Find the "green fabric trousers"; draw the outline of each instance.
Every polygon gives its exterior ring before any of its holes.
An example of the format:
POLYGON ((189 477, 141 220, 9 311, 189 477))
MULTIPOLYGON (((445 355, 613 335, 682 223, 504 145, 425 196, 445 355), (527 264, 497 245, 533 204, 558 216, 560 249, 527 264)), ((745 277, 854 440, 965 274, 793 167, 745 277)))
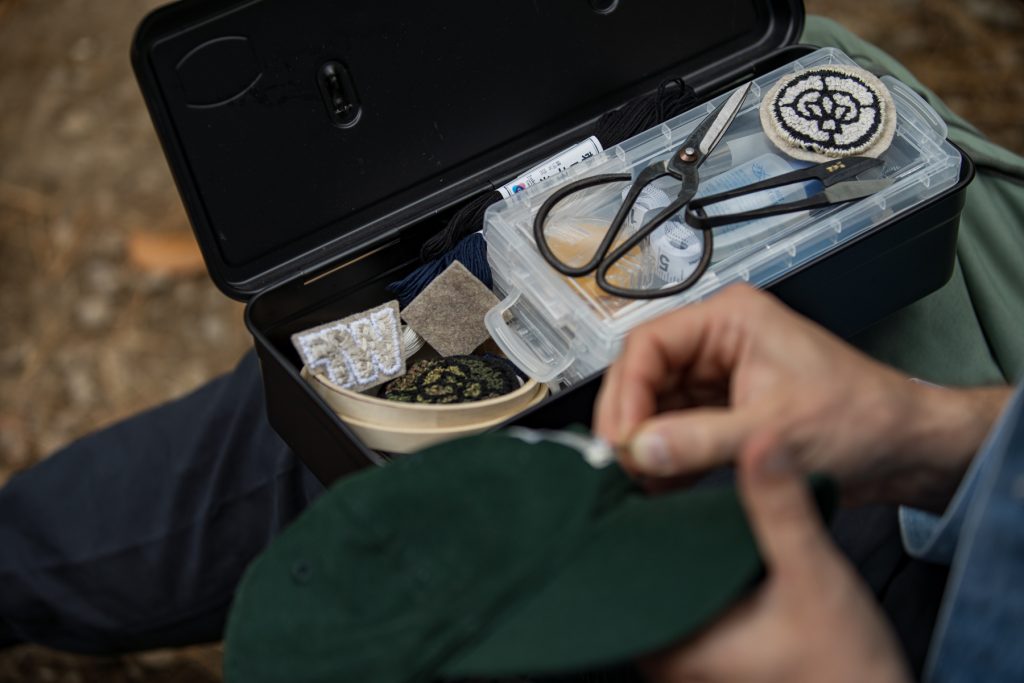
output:
POLYGON ((834 46, 877 75, 893 75, 922 95, 949 125, 949 139, 966 151, 977 165, 977 175, 967 191, 965 207, 960 219, 956 267, 950 280, 943 288, 891 315, 851 340, 866 352, 917 377, 944 385, 973 385, 1018 382, 1024 375, 1024 158, 988 141, 977 129, 956 114, 891 56, 861 39, 831 20, 809 15, 801 42, 818 46, 834 46))

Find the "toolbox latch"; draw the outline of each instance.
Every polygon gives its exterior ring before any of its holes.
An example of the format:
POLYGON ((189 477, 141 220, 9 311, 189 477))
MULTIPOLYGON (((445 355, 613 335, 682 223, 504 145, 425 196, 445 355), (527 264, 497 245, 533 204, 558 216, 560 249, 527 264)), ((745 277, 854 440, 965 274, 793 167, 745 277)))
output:
POLYGON ((352 80, 347 68, 342 63, 335 61, 330 61, 321 66, 318 75, 318 84, 329 115, 334 125, 343 128, 349 128, 357 123, 361 115, 361 109, 352 80))

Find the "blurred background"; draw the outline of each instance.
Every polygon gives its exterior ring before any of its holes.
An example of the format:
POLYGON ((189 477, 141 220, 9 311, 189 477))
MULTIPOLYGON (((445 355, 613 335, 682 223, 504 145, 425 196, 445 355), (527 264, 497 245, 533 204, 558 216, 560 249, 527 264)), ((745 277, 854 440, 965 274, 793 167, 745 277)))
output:
MULTIPOLYGON (((180 395, 229 368, 251 344, 241 320, 242 306, 221 295, 210 283, 130 69, 128 54, 133 28, 160 0, 0 0, 0 417, 0 484, 76 437, 135 412, 180 395)), ((809 0, 808 12, 830 16, 897 57, 951 106, 1002 145, 1024 154, 1024 0, 809 0)), ((0 682, 78 683, 144 681, 219 682, 220 652, 216 646, 142 653, 112 658, 74 657, 27 645, 0 653, 0 682)))

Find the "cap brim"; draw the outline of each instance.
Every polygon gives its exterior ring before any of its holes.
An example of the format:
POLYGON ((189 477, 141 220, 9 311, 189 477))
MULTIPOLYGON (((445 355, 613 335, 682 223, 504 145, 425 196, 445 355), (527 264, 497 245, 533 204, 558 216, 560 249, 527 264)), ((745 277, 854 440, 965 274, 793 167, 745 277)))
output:
MULTIPOLYGON (((442 675, 454 678, 485 676, 540 675, 590 670, 625 662, 671 645, 695 633, 737 601, 763 574, 763 567, 740 504, 732 487, 719 487, 652 497, 634 496, 603 520, 570 560, 538 590, 492 622, 478 640, 467 646, 441 668, 442 675)), ((820 505, 831 508, 831 487, 819 480, 814 486, 820 505)))

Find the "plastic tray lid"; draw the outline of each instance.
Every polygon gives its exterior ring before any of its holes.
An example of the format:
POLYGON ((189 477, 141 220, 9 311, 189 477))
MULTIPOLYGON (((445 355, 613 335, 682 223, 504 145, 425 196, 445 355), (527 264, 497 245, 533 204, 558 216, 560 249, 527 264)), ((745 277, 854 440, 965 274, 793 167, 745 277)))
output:
MULTIPOLYGON (((716 230, 715 251, 708 271, 689 289, 671 297, 635 301, 603 294, 590 282, 563 277, 541 258, 533 238, 534 219, 540 206, 560 184, 583 177, 605 173, 631 173, 634 177, 653 160, 672 152, 712 110, 730 96, 731 90, 577 165, 562 176, 544 181, 487 210, 484 233, 495 282, 506 299, 489 311, 485 321, 493 339, 517 365, 538 381, 571 383, 604 368, 614 359, 626 334, 636 326, 671 309, 702 299, 728 284, 738 281, 765 288, 916 208, 955 185, 960 176, 961 153, 946 140, 946 124, 918 94, 892 76, 883 76, 897 111, 897 129, 891 146, 881 155, 883 176, 894 183, 859 201, 806 212, 716 230)), ((851 58, 835 48, 822 48, 755 79, 741 110, 723 138, 720 152, 733 147, 738 157, 716 172, 776 160, 780 165, 769 176, 788 169, 783 154, 762 134, 759 111, 761 97, 781 76, 812 67, 856 64, 851 58)), ((623 186, 606 186, 593 191, 567 212, 565 224, 571 224, 574 210, 582 222, 603 231, 622 203, 623 186)), ((701 176, 702 185, 714 183, 716 171, 701 176)), ((679 182, 666 179, 666 186, 674 193, 679 182)), ((548 224, 548 237, 558 222, 555 218, 548 224)), ((644 258, 653 259, 650 248, 644 258)))
POLYGON ((154 11, 140 25, 131 52, 136 74, 212 278, 228 296, 244 299, 267 287, 391 240, 406 226, 477 193, 496 187, 536 161, 589 135, 600 114, 654 88, 666 77, 681 76, 698 90, 720 80, 743 76, 757 58, 796 41, 803 26, 803 7, 797 0, 717 0, 713 2, 641 2, 637 0, 575 0, 523 3, 510 8, 472 0, 431 3, 404 3, 268 0, 185 0, 154 11))

